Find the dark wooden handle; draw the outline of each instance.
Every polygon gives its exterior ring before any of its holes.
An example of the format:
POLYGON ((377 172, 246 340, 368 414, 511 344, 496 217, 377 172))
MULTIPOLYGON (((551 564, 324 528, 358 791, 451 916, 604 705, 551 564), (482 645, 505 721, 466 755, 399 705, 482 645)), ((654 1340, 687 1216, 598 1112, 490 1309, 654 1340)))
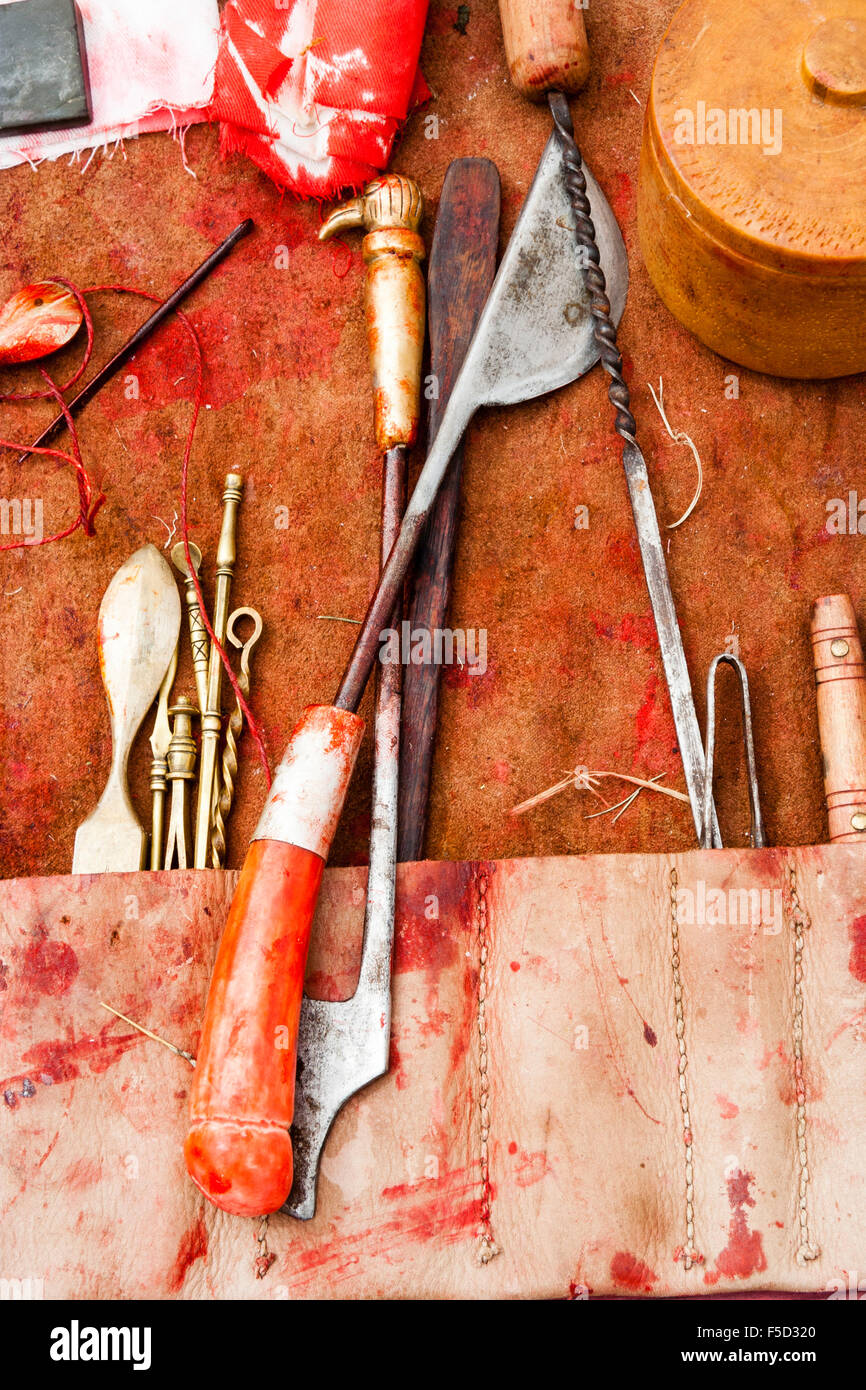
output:
MULTIPOLYGON (((499 178, 495 165, 487 159, 466 158, 451 162, 444 181, 433 238, 428 275, 428 315, 431 349, 430 370, 439 391, 429 405, 429 437, 434 437, 494 277, 496 267, 500 198, 499 178)), ((398 843, 398 860, 405 861, 423 858, 441 669, 435 665, 408 665, 404 677, 398 843)), ((449 606, 453 560, 458 522, 463 445, 456 452, 441 488, 416 558, 409 622, 412 630, 423 629, 432 633, 445 625, 449 606)))
POLYGON ((507 60, 512 81, 519 92, 533 101, 541 100, 551 89, 576 94, 583 86, 589 73, 590 59, 584 20, 584 6, 577 0, 498 0, 507 60))
POLYGON ((817 688, 817 703, 830 841, 843 843, 866 842, 866 668, 853 605, 848 594, 819 597, 813 606, 811 628, 817 688))

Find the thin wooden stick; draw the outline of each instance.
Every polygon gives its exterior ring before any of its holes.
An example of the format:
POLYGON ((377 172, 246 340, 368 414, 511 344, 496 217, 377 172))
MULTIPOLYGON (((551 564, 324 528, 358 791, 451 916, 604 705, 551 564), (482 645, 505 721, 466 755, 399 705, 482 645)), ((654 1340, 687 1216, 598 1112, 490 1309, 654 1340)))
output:
POLYGON ((189 1053, 179 1048, 170 1042, 157 1035, 107 1004, 103 1001, 100 1001, 102 1007, 141 1033, 164 1046, 178 1056, 184 1058, 194 1067, 196 1063, 195 1058, 189 1053))

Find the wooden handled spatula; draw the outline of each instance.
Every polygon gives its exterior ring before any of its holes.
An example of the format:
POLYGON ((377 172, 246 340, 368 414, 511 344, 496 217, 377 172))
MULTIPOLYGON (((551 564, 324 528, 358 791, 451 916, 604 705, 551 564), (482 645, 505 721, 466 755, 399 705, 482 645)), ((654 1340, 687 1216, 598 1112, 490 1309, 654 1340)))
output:
POLYGON ((181 615, 180 597, 169 564, 151 543, 138 550, 114 575, 101 602, 98 624, 98 642, 101 671, 110 713, 113 747, 112 761, 108 781, 95 811, 77 828, 72 867, 73 873, 90 873, 136 871, 144 867, 148 837, 131 804, 127 782, 127 763, 135 735, 157 695, 178 643, 181 615))

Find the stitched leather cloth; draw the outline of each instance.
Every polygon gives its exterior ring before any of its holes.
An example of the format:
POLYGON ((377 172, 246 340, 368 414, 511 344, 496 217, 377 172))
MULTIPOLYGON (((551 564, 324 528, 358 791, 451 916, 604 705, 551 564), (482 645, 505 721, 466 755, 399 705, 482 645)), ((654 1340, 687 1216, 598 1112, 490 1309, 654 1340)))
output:
MULTIPOLYGON (((190 1064, 105 1012, 102 1000, 194 1055, 210 965, 236 876, 215 872, 17 880, 0 885, 0 1277, 41 1280, 46 1298, 670 1295, 843 1288, 866 1248, 866 882, 862 849, 840 847, 410 865, 400 868, 391 1072, 348 1103, 331 1132, 321 1167, 317 1217, 305 1225, 278 1215, 265 1224, 216 1212, 193 1188, 182 1163, 190 1064)), ((362 921, 365 870, 327 871, 307 985, 319 997, 345 997, 353 990, 362 921)))

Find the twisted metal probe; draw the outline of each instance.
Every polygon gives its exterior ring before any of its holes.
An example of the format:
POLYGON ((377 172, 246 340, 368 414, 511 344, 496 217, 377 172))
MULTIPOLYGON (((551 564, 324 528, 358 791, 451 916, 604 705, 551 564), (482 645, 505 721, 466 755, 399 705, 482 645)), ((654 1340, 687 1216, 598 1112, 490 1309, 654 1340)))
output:
POLYGON ((625 442, 637 448, 635 420, 630 409, 630 393, 623 374, 623 363, 617 344, 617 329, 611 318, 611 308, 606 287, 583 169, 582 157, 574 137, 573 124, 567 99, 562 92, 550 92, 548 101, 561 149, 567 191, 576 222, 575 233, 586 284, 589 292, 594 334, 603 367, 610 377, 608 393, 616 412, 615 428, 625 442))
MULTIPOLYGON (((566 190, 575 221, 574 229, 582 271, 589 296, 594 336, 602 364, 609 377, 608 394, 616 413, 615 427, 623 442, 622 458, 669 692, 680 753, 682 757, 694 822, 699 838, 704 835, 705 757, 655 509, 645 462, 636 440, 636 423, 630 408, 630 395, 624 374, 592 217, 581 155, 576 142, 567 99, 561 92, 547 94, 561 153, 566 190)), ((708 843, 717 848, 722 842, 710 791, 710 822, 708 843)))
MULTIPOLYGON (((227 724, 221 768, 219 795, 215 800, 211 838, 211 863, 216 869, 224 866, 226 850, 225 826, 232 808, 238 765, 237 745, 243 729, 244 718, 240 703, 236 701, 227 724)), ((262 633, 263 625, 261 617, 255 609, 241 607, 232 613, 227 623, 226 636, 233 645, 241 648, 240 666, 237 679, 244 698, 248 700, 250 691, 250 656, 262 633), (254 630, 245 643, 235 633, 235 622, 242 617, 250 617, 254 623, 254 630)))

